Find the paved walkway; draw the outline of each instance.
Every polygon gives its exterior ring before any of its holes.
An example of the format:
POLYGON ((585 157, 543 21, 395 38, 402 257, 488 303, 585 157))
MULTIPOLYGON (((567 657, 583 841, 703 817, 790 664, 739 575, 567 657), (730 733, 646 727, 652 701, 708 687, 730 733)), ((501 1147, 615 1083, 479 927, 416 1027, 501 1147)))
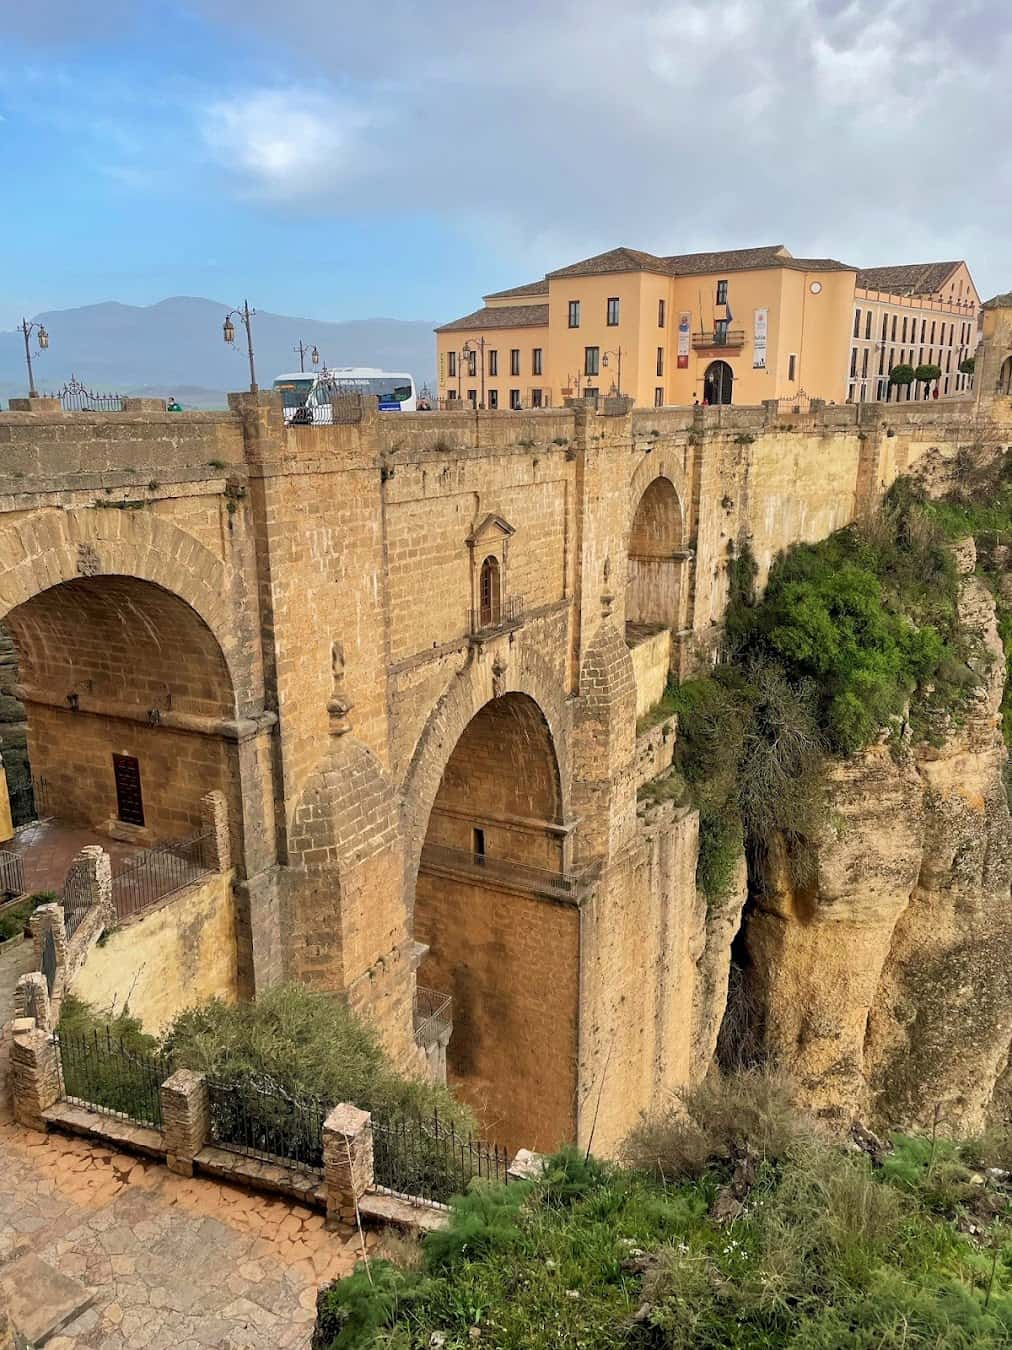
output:
MULTIPOLYGON (((95 1291, 94 1304, 48 1343, 49 1350, 129 1350, 136 1346, 177 1350, 309 1347, 318 1286, 353 1269, 358 1238, 352 1231, 326 1233, 322 1216, 298 1204, 199 1178, 189 1180, 173 1175, 163 1166, 58 1134, 40 1135, 12 1123, 6 1087, 8 1045, 5 1038, 0 1053, 0 1264, 30 1251, 95 1291)), ((17 948, 0 956, 0 998, 12 984, 13 954, 23 963, 26 954, 17 948)))

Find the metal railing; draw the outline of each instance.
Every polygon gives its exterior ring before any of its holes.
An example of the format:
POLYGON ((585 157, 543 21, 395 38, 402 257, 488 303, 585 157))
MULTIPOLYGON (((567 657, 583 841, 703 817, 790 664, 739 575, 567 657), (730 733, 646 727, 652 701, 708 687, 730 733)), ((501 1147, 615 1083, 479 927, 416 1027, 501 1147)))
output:
POLYGON ((377 1186, 407 1198, 423 1200, 431 1204, 446 1204, 453 1196, 466 1191, 472 1179, 480 1177, 508 1184, 510 1156, 506 1149, 476 1140, 473 1135, 458 1130, 452 1121, 443 1123, 435 1110, 431 1116, 420 1116, 372 1113, 374 1175, 377 1186))
POLYGON ((795 394, 778 397, 778 413, 809 413, 811 406, 811 398, 803 391, 799 391, 795 394))
POLYGON ((7 850, 0 850, 0 895, 11 898, 24 894, 23 860, 20 854, 7 850))
POLYGON ((70 381, 63 386, 58 395, 64 411, 99 412, 118 412, 123 410, 124 395, 111 393, 96 393, 72 376, 70 381))
POLYGON ((7 786, 13 824, 15 828, 34 822, 47 813, 48 807, 48 784, 45 778, 34 778, 7 786))
POLYGON ((295 1098, 266 1075, 229 1084, 207 1082, 209 1105, 209 1137, 216 1147, 284 1165, 296 1164, 323 1174, 322 1129, 328 1110, 321 1101, 311 1098, 295 1098))
POLYGON ((160 1085, 172 1074, 171 1066, 160 1057, 127 1049, 108 1026, 103 1034, 95 1031, 89 1034, 56 1033, 53 1038, 58 1050, 61 1093, 63 1098, 109 1115, 160 1128, 162 1124, 160 1085))
POLYGON ((69 941, 88 912, 93 902, 92 892, 88 879, 76 875, 72 871, 65 882, 62 893, 65 932, 69 941))
POLYGON ((122 920, 189 885, 215 870, 211 851, 212 831, 197 834, 185 840, 168 842, 148 850, 123 864, 112 876, 112 897, 118 918, 122 920))
POLYGON ((421 1046, 429 1045, 450 1032, 452 1028, 452 999, 450 995, 416 985, 413 1004, 413 1021, 415 1041, 421 1046))
POLYGON ((745 338, 745 330, 725 330, 715 329, 709 332, 700 332, 692 334, 692 344, 694 349, 708 349, 714 347, 741 348, 744 344, 745 338))
POLYGON ((518 861, 443 845, 426 843, 421 852, 421 866, 443 867, 455 870, 464 870, 487 879, 518 883, 535 890, 570 895, 577 893, 582 876, 571 873, 558 873, 518 861))
POLYGON ((497 604, 468 610, 468 624, 470 635, 476 636, 495 632, 522 623, 524 615, 524 596, 511 594, 502 598, 497 604))
POLYGON ((45 977, 49 994, 52 995, 57 967, 55 941, 52 929, 48 928, 42 943, 41 970, 45 977))

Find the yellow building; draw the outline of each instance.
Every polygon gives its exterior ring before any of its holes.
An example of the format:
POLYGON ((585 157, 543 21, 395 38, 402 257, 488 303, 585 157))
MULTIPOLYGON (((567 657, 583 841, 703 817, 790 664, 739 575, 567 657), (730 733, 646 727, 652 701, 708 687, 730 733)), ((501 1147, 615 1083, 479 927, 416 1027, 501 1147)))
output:
MULTIPOLYGON (((946 325, 945 357, 972 349, 956 319, 957 313, 975 325, 977 298, 965 264, 937 264, 934 269, 949 269, 939 278, 931 267, 874 269, 866 274, 837 260, 796 258, 783 245, 662 257, 622 247, 549 273, 542 281, 487 295, 482 309, 436 329, 439 399, 501 409, 559 405, 566 398, 621 392, 640 405, 724 403, 752 404, 804 394, 834 402, 878 396, 850 374, 851 369, 877 371, 878 358, 854 353, 858 306, 881 327, 880 312, 917 315, 946 325), (874 284, 898 274, 898 293, 877 290, 857 301, 859 276, 874 284), (916 289, 937 280, 945 295, 916 289)), ((939 353, 939 341, 925 343, 925 352, 939 353)), ((953 370, 948 371, 952 393, 958 392, 953 370)), ((908 343, 896 345, 897 356, 911 347, 908 343)))

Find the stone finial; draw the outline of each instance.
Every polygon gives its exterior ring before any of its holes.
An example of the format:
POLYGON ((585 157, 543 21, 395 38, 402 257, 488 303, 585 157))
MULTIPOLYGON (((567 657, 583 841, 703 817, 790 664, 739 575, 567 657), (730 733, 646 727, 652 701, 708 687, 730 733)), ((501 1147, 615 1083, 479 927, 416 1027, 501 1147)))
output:
POLYGON ((201 816, 204 833, 209 835, 206 846, 208 851, 206 863, 219 872, 227 871, 231 866, 231 852, 227 805, 224 795, 220 790, 211 790, 201 798, 201 816))
POLYGON ((18 1018, 11 1025, 10 1072, 15 1120, 28 1128, 43 1131, 47 1128, 43 1113, 61 1097, 60 1076, 57 1047, 49 1032, 39 1028, 33 1018, 18 1018))
POLYGON ((358 1199, 374 1186, 373 1139, 370 1113, 347 1103, 334 1106, 323 1124, 323 1151, 328 1227, 355 1221, 358 1199))
POLYGON ((204 1146, 209 1134, 209 1100, 205 1075, 186 1069, 181 1069, 172 1074, 159 1088, 167 1168, 181 1175, 192 1176, 194 1159, 204 1146))

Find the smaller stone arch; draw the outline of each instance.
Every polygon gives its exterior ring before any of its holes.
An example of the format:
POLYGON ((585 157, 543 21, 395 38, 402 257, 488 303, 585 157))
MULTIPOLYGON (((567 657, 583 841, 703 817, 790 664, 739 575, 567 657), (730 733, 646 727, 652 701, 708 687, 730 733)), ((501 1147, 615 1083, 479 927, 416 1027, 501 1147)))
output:
POLYGON ((684 546, 684 522, 682 504, 674 484, 670 478, 658 474, 644 489, 633 512, 627 546, 625 614, 627 625, 633 634, 665 628, 676 632, 682 625, 682 582, 683 564, 688 556, 684 546))

